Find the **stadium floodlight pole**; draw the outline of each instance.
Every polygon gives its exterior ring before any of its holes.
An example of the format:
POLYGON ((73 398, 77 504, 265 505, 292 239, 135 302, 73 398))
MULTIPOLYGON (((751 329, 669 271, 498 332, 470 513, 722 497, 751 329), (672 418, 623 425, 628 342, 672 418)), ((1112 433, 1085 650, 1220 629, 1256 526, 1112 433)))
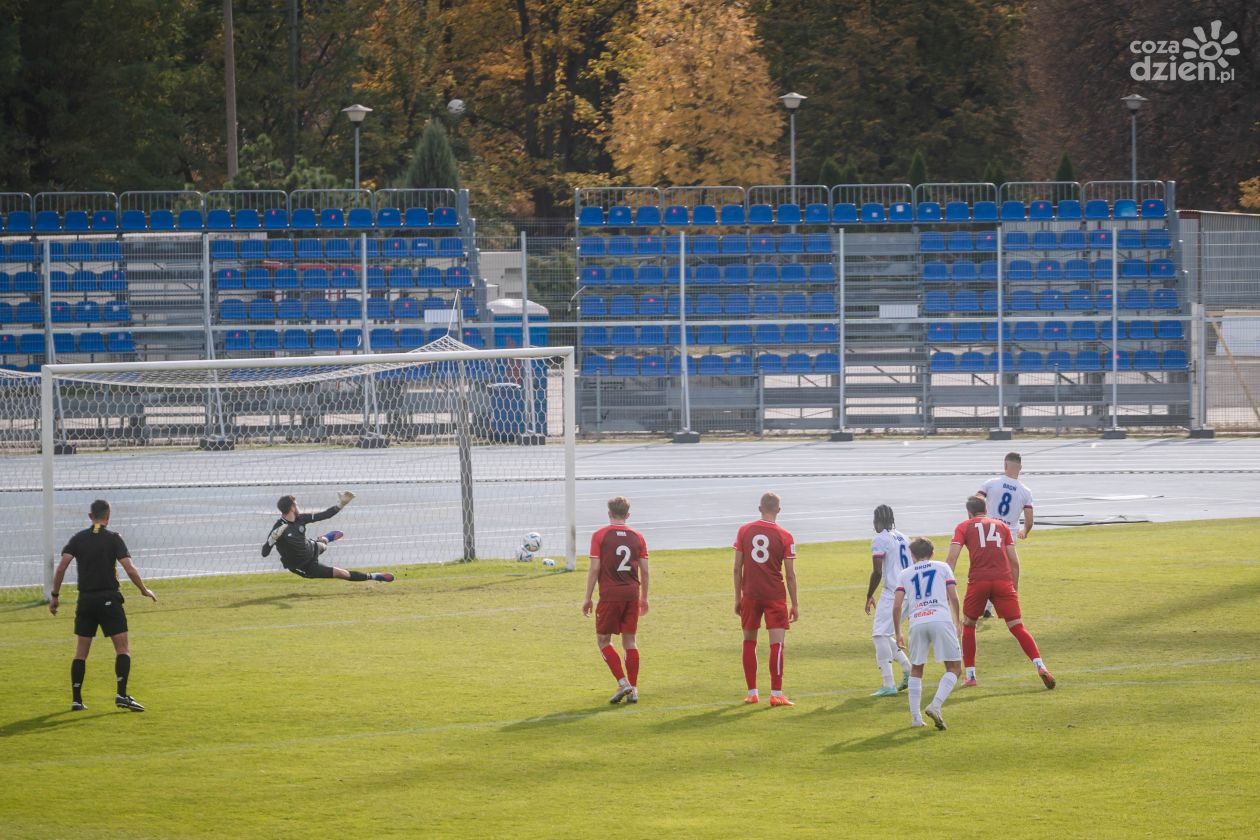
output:
POLYGON ((227 129, 227 176, 229 180, 235 178, 239 167, 238 135, 234 47, 234 28, 232 8, 232 0, 223 0, 225 67, 225 89, 226 101, 225 105, 227 129))
POLYGON ((1121 98, 1129 111, 1131 119, 1131 184, 1133 192, 1133 198, 1136 202, 1138 198, 1137 185, 1137 153, 1136 116, 1137 112, 1148 99, 1138 94, 1131 94, 1121 98))
POLYGON ((1004 326, 1005 326, 1003 297, 1004 293, 1004 273, 1002 269, 1003 254, 1002 249, 1002 232, 999 228, 996 238, 996 271, 997 349, 996 379, 998 402, 998 425, 996 430, 990 433, 989 440, 1011 440, 1011 432, 1005 427, 1005 398, 1004 379, 1005 373, 1003 361, 1004 345, 1004 326))
POLYGON ((699 443, 699 435, 691 429, 691 413, 689 389, 689 365, 686 312, 687 308, 686 287, 686 232, 679 234, 679 275, 680 375, 681 417, 682 429, 673 436, 674 443, 699 443))
POLYGON ((1101 434, 1105 440, 1126 438, 1126 433, 1118 427, 1118 276, 1118 245, 1116 235, 1117 231, 1114 227, 1110 229, 1112 274, 1111 293, 1111 331, 1110 350, 1112 359, 1111 368, 1111 426, 1101 434))
POLYGON ((361 189, 360 172, 360 131, 362 123, 367 114, 371 113, 373 109, 359 104, 342 109, 354 126, 354 180, 353 185, 356 190, 361 189))
POLYGON ((794 92, 791 92, 778 97, 789 112, 790 136, 790 185, 793 189, 793 202, 795 202, 796 170, 795 135, 795 118, 797 109, 808 97, 794 92))

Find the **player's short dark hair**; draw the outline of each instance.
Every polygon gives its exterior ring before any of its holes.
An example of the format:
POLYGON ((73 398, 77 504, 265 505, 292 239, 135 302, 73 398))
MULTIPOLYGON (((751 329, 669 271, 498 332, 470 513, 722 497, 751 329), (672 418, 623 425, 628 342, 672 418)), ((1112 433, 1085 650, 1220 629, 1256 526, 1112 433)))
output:
POLYGON ((624 519, 628 517, 630 509, 630 502, 625 496, 616 496, 609 499, 607 504, 609 515, 618 519, 624 519))
POLYGON ((918 537, 911 542, 909 547, 912 555, 916 560, 923 560, 932 557, 934 552, 934 546, 932 542, 926 538, 918 537))
POLYGON ((286 495, 279 498, 277 503, 277 507, 282 514, 287 514, 293 507, 296 501, 295 496, 291 495, 286 495))
POLYGON ((874 511, 874 522, 875 528, 879 531, 889 530, 895 526, 895 518, 894 513, 890 506, 881 503, 874 511))
POLYGON ((1022 458, 1019 452, 1008 452, 1005 457, 1005 462, 1010 463, 1022 464, 1022 458))
POLYGON ((966 508, 968 513, 972 516, 977 516, 985 514, 987 510, 987 503, 984 498, 977 496, 970 496, 966 502, 966 508))
POLYGON ((94 500, 90 507, 90 517, 94 520, 100 520, 105 518, 110 514, 111 507, 108 501, 101 499, 94 500))

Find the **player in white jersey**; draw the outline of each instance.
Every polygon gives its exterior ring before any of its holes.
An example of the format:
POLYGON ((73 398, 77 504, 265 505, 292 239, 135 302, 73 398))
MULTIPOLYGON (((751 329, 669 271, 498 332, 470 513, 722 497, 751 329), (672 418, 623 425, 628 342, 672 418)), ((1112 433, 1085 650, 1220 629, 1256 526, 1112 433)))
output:
POLYGON ((874 611, 872 634, 878 668, 882 677, 882 687, 871 696, 893 696, 908 687, 910 678, 910 663, 905 654, 894 640, 896 633, 892 612, 896 584, 899 574, 910 565, 907 538, 896 529, 893 511, 888 505, 881 505, 874 510, 874 528, 876 535, 871 542, 872 570, 869 580, 865 611, 868 616, 874 611), (902 678, 900 686, 894 687, 892 664, 894 660, 902 667, 902 678), (875 601, 875 593, 882 580, 883 588, 879 600, 875 601))
MULTIPOLYGON (((1033 498, 1031 492, 1019 479, 1022 468, 1022 458, 1019 452, 1009 452, 1004 458, 1004 474, 986 481, 975 494, 986 500, 988 517, 1002 520, 1019 539, 1026 539, 1034 524, 1033 498), (1020 529, 1019 524, 1021 512, 1024 518, 1024 527, 1020 529)), ((992 616, 992 604, 987 602, 983 617, 988 618, 992 616)))
POLYGON ((1004 475, 987 480, 975 494, 987 501, 987 516, 1003 521, 1019 539, 1026 539, 1034 524, 1033 500, 1032 493, 1019 479, 1022 468, 1022 458, 1018 452, 1010 452, 1004 459, 1004 475), (1021 530, 1019 526, 1021 512, 1024 519, 1024 525, 1021 530))
POLYGON ((946 729, 941 709, 961 675, 960 610, 954 575, 948 564, 932 560, 933 544, 924 538, 917 538, 910 545, 914 563, 899 574, 893 609, 897 645, 902 644, 900 619, 904 605, 909 619, 909 649, 912 668, 909 683, 909 699, 912 727, 924 727, 920 711, 923 672, 930 648, 946 670, 939 683, 935 696, 923 713, 932 719, 939 730, 946 729))

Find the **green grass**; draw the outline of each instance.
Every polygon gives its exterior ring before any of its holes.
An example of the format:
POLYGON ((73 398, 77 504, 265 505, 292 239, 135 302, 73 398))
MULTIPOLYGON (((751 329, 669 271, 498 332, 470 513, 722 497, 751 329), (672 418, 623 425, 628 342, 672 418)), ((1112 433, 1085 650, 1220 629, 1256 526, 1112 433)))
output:
MULTIPOLYGON (((286 575, 157 583, 157 606, 128 592, 134 663, 131 692, 151 709, 141 716, 112 709, 112 648, 99 637, 88 665, 85 713, 68 712, 73 596, 57 619, 40 606, 0 611, 0 834, 4 837, 572 837, 1197 837, 1252 836, 1260 762, 1255 715, 1260 678, 1260 519, 1083 529, 1039 530, 1022 548, 1024 614, 1060 687, 1046 692, 1005 628, 990 621, 980 632, 980 688, 957 689, 945 708, 949 731, 909 730, 906 698, 869 698, 879 681, 862 604, 869 563, 866 541, 803 546, 798 560, 803 618, 788 635, 785 682, 796 708, 744 707, 738 624, 730 609, 730 550, 654 552, 652 612, 640 623, 642 702, 636 707, 608 707, 613 682, 595 649, 592 622, 579 614, 584 576, 506 564, 405 569, 395 585, 308 581, 286 575)), ((924 683, 929 698, 942 670, 931 662, 924 683)))

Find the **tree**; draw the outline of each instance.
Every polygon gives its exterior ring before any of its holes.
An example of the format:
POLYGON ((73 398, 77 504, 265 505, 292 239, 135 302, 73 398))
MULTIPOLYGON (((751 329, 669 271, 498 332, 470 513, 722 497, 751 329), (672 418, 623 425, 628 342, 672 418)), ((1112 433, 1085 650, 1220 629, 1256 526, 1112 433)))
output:
POLYGON ((829 187, 844 183, 844 171, 832 156, 828 156, 823 162, 820 171, 818 183, 825 186, 829 187))
POLYGON ((857 165, 852 158, 846 159, 846 164, 841 174, 841 179, 840 183, 844 184, 855 185, 863 183, 857 165))
POLYGON ((262 134, 245 142, 240 151, 240 164, 236 177, 224 184, 224 189, 243 190, 283 190, 287 192, 299 189, 343 189, 349 186, 348 181, 339 179, 322 167, 313 164, 300 154, 292 167, 288 166, 268 135, 262 134))
POLYGON ((1260 176, 1256 176, 1239 183, 1240 195, 1239 202, 1239 206, 1245 209, 1260 211, 1260 176))
POLYGON ((1007 181, 1008 177, 1005 168, 999 160, 991 160, 986 166, 981 180, 986 183, 991 183, 1000 186, 1007 181))
POLYGON ((432 118, 426 125, 418 142, 411 162, 396 186, 404 188, 444 188, 458 190, 460 186, 458 167, 444 128, 439 120, 432 118))
POLYGON ((678 185, 776 183, 786 179, 773 149, 783 135, 783 113, 769 82, 768 66, 758 52, 759 43, 742 5, 715 0, 640 0, 638 20, 627 49, 626 80, 613 102, 610 149, 616 169, 625 172, 632 183, 678 185))
POLYGON ((924 156, 921 150, 915 150, 914 154, 911 160, 907 177, 907 181, 912 187, 916 187, 921 184, 927 181, 927 171, 924 156))
POLYGON ((1066 149, 1062 154, 1053 180, 1057 182, 1072 182, 1076 180, 1075 167, 1066 149))

